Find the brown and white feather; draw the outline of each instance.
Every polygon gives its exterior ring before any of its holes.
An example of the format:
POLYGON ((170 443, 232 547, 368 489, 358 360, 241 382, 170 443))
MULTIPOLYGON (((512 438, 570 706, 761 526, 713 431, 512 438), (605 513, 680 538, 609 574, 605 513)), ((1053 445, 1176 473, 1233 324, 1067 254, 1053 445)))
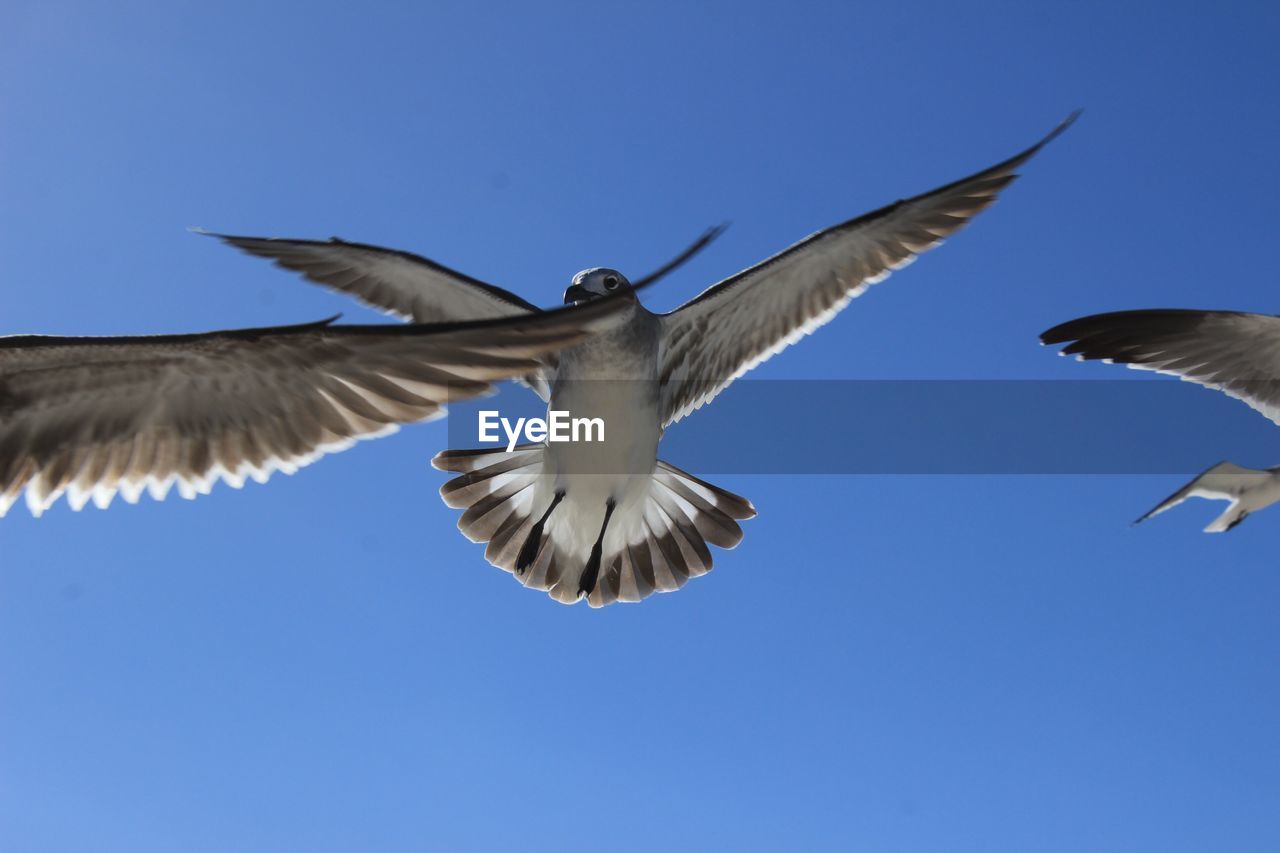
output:
MULTIPOLYGON (((552 501, 554 476, 543 473, 544 445, 521 445, 510 453, 489 449, 441 452, 432 462, 436 468, 460 474, 440 489, 447 505, 464 510, 457 526, 472 542, 488 542, 484 557, 492 564, 512 574, 526 587, 542 590, 561 603, 572 604, 580 599, 580 583, 586 561, 579 532, 599 526, 599 516, 581 517, 581 509, 567 502, 551 516, 535 560, 523 573, 517 573, 517 557, 534 526, 552 501)), ((594 608, 618 602, 637 602, 654 593, 674 591, 711 570, 713 560, 707 543, 726 549, 734 548, 744 536, 738 522, 755 516, 751 502, 659 460, 652 474, 646 476, 644 494, 634 506, 621 506, 605 540, 598 582, 585 599, 594 608)))

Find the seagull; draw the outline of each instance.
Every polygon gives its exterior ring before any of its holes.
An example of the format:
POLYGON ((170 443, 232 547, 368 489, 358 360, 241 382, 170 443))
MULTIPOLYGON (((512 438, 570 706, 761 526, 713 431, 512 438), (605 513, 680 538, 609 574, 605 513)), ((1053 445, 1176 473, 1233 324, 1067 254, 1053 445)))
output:
MULTIPOLYGON (((458 475, 440 489, 446 505, 463 510, 458 527, 472 542, 487 543, 485 558, 526 585, 568 605, 585 599, 591 607, 639 601, 654 593, 675 591, 712 568, 711 545, 730 550, 743 539, 740 522, 756 515, 752 502, 658 459, 657 448, 665 429, 711 401, 738 377, 832 319, 852 299, 966 225, 1015 179, 1017 170, 1076 119, 1074 113, 1035 145, 996 165, 932 191, 897 202, 813 234, 753 266, 716 283, 671 313, 656 315, 641 305, 628 278, 616 269, 597 267, 578 272, 563 295, 565 304, 586 305, 611 297, 627 301, 627 320, 562 351, 523 379, 553 410, 604 420, 605 442, 537 443, 506 449, 447 450, 433 458, 435 467, 458 475)), ((218 235, 226 243, 405 320, 419 323, 515 317, 539 312, 537 306, 508 291, 407 252, 333 238, 327 241, 218 235)))
MULTIPOLYGON (((1075 355, 1078 360, 1102 360, 1174 376, 1222 392, 1249 405, 1273 422, 1280 425, 1280 316, 1238 312, 1178 309, 1146 309, 1097 314, 1069 321, 1045 331, 1040 336, 1043 345, 1067 344, 1059 355, 1075 355)), ((1203 530, 1210 533, 1227 532, 1241 523, 1247 516, 1280 500, 1280 468, 1250 469, 1225 461, 1207 469, 1135 521, 1135 525, 1195 497, 1229 501, 1227 509, 1203 530)))

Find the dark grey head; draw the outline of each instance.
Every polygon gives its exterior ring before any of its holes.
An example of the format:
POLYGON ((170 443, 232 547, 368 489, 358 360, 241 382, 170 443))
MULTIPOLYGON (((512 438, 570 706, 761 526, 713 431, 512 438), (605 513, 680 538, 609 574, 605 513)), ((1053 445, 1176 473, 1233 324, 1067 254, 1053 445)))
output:
POLYGON ((622 293, 630 295, 632 288, 631 283, 618 271, 607 268, 592 268, 578 273, 573 278, 571 284, 565 291, 564 300, 565 304, 573 304, 590 301, 600 297, 622 293))

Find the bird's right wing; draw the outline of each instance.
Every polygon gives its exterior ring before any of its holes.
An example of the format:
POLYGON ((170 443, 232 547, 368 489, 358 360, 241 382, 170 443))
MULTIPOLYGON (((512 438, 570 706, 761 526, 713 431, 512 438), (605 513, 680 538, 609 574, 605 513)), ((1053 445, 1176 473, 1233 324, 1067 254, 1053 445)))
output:
POLYGON ((105 507, 117 493, 134 502, 145 488, 159 499, 176 482, 185 497, 206 491, 219 477, 237 487, 247 476, 262 481, 274 470, 290 471, 328 452, 344 449, 354 440, 385 434, 400 424, 440 417, 447 402, 484 394, 495 381, 529 374, 552 352, 614 326, 628 303, 606 298, 587 305, 506 320, 442 326, 401 325, 333 326, 328 321, 306 325, 170 336, 95 338, 28 336, 0 337, 0 516, 24 493, 31 512, 40 514, 65 492, 77 510, 90 499, 105 507))
POLYGON ((995 202, 1001 191, 1015 179, 1018 169, 1074 121, 1075 113, 1035 145, 994 166, 924 194, 899 201, 814 234, 762 262, 717 283, 675 311, 661 317, 662 341, 660 360, 662 423, 667 426, 711 401, 736 378, 824 324, 869 287, 967 225, 975 216, 995 202))
POLYGON ((355 297, 367 305, 400 318, 420 323, 458 322, 511 316, 541 311, 538 307, 506 290, 479 280, 412 253, 333 238, 327 241, 241 236, 208 233, 250 254, 269 259, 282 268, 300 273, 309 280, 355 297))
POLYGON ((1068 344, 1060 353, 1084 360, 1100 359, 1134 368, 1169 374, 1217 390, 1242 401, 1280 425, 1280 317, 1250 313, 1173 309, 1155 309, 1117 312, 1086 316, 1056 326, 1040 334, 1043 345, 1068 344))

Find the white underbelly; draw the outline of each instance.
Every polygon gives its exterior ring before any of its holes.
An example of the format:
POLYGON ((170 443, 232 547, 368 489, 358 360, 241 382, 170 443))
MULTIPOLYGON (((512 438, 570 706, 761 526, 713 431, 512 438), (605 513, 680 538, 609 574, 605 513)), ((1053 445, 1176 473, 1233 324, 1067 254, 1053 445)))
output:
POLYGON ((564 383, 554 388, 548 410, 568 412, 571 418, 598 418, 603 421, 604 441, 548 442, 541 486, 548 494, 563 490, 565 496, 556 514, 572 533, 571 550, 586 554, 598 535, 608 500, 616 503, 609 530, 611 539, 627 540, 638 530, 650 489, 651 476, 657 460, 657 448, 660 436, 655 383, 629 380, 596 380, 564 383))
POLYGON ((608 502, 614 503, 605 541, 607 551, 640 535, 649 498, 661 431, 658 395, 658 330, 654 318, 637 305, 635 312, 615 333, 603 333, 576 347, 561 352, 551 388, 548 410, 566 412, 569 418, 600 419, 603 423, 603 441, 548 442, 544 453, 543 476, 539 478, 536 506, 549 505, 556 491, 565 495, 549 521, 557 528, 557 544, 585 558, 600 533, 608 502))
POLYGON ((574 442, 553 442, 548 447, 557 473, 567 476, 649 474, 653 469, 660 432, 653 383, 627 380, 596 380, 566 383, 554 390, 549 405, 549 410, 565 412, 572 418, 598 420, 603 426, 603 441, 593 440, 599 438, 597 430, 585 426, 579 434, 581 440, 574 442))

